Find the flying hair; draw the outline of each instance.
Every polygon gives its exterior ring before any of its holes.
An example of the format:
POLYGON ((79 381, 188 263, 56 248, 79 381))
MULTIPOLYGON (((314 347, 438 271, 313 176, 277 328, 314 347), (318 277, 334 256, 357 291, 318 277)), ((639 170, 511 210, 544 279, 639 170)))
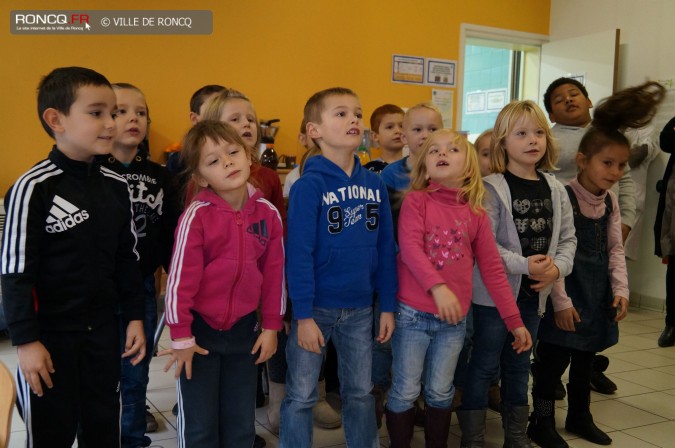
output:
POLYGON ((659 82, 649 81, 640 85, 623 89, 604 99, 596 107, 592 122, 588 130, 584 135, 580 143, 579 152, 590 158, 609 144, 615 143, 630 147, 630 143, 621 131, 630 128, 641 128, 650 123, 656 113, 658 105, 665 99, 666 90, 659 82))

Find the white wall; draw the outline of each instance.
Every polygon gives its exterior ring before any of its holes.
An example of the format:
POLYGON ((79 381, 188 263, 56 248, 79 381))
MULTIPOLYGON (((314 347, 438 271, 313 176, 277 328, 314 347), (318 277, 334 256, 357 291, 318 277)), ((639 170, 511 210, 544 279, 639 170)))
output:
MULTIPOLYGON (((675 16, 675 1, 671 0, 551 0, 550 36, 552 40, 582 36, 600 31, 619 28, 621 32, 621 40, 618 84, 620 88, 641 83, 648 80, 675 78, 675 28, 672 21, 675 16)), ((645 211, 646 219, 642 234, 640 257, 637 262, 629 262, 630 285, 633 298, 641 300, 653 308, 653 298, 665 299, 665 268, 653 254, 653 238, 652 227, 655 214, 657 195, 654 187, 657 180, 661 177, 667 157, 663 155, 651 165, 647 188, 648 194, 645 211)))

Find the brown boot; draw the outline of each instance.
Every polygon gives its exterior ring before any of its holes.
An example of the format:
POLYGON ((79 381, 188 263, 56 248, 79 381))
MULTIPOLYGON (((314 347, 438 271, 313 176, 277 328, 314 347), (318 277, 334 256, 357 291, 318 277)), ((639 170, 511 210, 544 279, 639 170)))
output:
POLYGON ((270 427, 270 431, 275 434, 279 434, 280 420, 280 407, 285 395, 285 384, 277 383, 269 381, 268 385, 269 389, 269 398, 266 412, 270 427))
POLYGON ((312 411, 313 412, 314 424, 319 427, 325 429, 333 429, 341 427, 341 414, 334 410, 326 400, 325 381, 319 381, 317 386, 319 398, 312 411))
POLYGON ((395 413, 387 409, 385 411, 386 421, 386 425, 390 440, 390 448, 410 448, 410 445, 414 429, 415 407, 401 413, 395 413))
POLYGON ((442 408, 434 408, 427 405, 425 408, 426 419, 425 420, 425 443, 426 448, 447 448, 447 445, 452 412, 450 408, 440 409, 442 408))

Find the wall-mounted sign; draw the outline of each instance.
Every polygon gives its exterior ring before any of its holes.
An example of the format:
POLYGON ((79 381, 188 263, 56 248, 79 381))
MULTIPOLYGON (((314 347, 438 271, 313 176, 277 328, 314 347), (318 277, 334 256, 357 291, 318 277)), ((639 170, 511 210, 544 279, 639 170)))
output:
POLYGON ((424 76, 425 58, 419 57, 397 55, 393 55, 392 60, 392 81, 396 82, 414 84, 424 84, 424 76))
POLYGON ((473 92, 467 93, 466 98, 466 112, 470 114, 473 113, 481 113, 485 111, 486 107, 486 92, 482 91, 473 92))
POLYGON ((486 91, 487 97, 487 102, 486 107, 488 111, 499 111, 506 105, 507 99, 507 89, 497 89, 497 90, 486 91))
POLYGON ((427 59, 427 69, 426 84, 447 87, 455 87, 455 73, 456 63, 455 61, 434 59, 427 59))

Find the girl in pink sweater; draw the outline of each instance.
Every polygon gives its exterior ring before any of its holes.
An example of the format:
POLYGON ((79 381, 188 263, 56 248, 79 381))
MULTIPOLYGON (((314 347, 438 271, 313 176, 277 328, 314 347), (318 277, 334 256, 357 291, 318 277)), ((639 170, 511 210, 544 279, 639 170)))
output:
POLYGON ((386 419, 392 447, 410 447, 415 410, 413 405, 423 383, 426 406, 426 447, 446 447, 450 422, 450 410, 454 394, 453 379, 456 363, 464 341, 465 317, 471 302, 474 259, 505 323, 514 336, 513 348, 518 352, 531 348, 531 338, 523 324, 510 287, 507 281, 488 218, 480 206, 485 191, 481 180, 476 153, 470 149, 466 138, 446 128, 433 133, 422 148, 411 175, 411 190, 404 198, 399 219, 399 246, 398 268, 399 284, 396 330, 392 339, 393 359, 392 385, 387 402, 386 419))
POLYGON ((159 353, 171 355, 165 371, 175 362, 178 402, 177 434, 180 446, 210 446, 233 447, 252 446, 255 434, 256 365, 266 361, 275 353, 277 346, 277 331, 281 329, 285 305, 283 230, 280 214, 248 181, 250 175, 251 153, 235 129, 224 123, 207 120, 195 125, 185 137, 182 155, 196 195, 179 219, 166 293, 166 319, 171 335, 171 349, 159 353), (261 307, 262 327, 260 332, 256 310, 261 307))

